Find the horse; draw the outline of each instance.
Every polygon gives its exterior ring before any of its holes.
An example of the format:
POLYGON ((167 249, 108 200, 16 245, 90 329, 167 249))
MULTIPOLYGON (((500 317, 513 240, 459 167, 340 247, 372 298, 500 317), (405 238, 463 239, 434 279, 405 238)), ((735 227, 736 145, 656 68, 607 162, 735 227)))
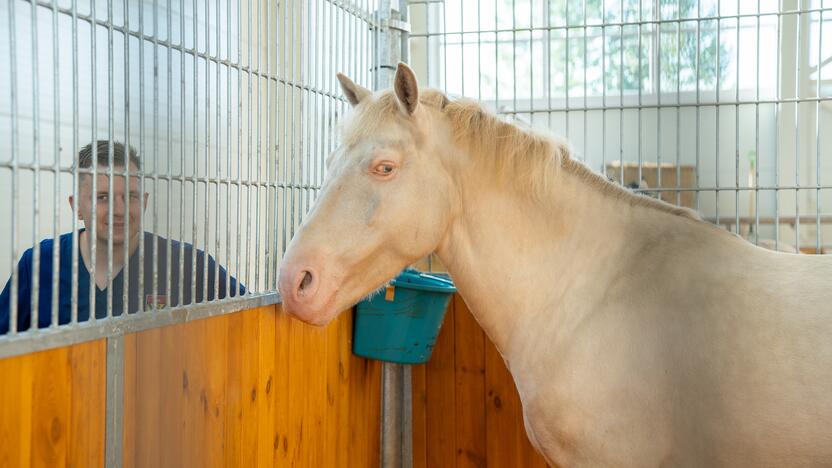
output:
POLYGON ((701 219, 695 212, 626 191, 572 158, 567 142, 502 120, 473 100, 450 99, 438 90, 420 89, 412 69, 401 63, 396 70, 393 89, 373 93, 339 73, 342 90, 353 109, 341 128, 340 146, 327 158, 328 175, 316 201, 288 247, 280 267, 279 287, 284 309, 306 323, 324 325, 406 267, 434 251, 447 268, 472 313, 502 356, 519 390, 528 438, 550 464, 565 467, 697 467, 832 466, 832 264, 832 257, 785 254, 762 249, 701 219))

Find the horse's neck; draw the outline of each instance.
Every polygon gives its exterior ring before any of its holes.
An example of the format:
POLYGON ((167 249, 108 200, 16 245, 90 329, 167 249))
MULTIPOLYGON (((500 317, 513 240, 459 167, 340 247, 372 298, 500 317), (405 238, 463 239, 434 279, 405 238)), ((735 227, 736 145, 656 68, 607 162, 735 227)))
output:
POLYGON ((562 301, 579 287, 584 291, 601 284, 624 265, 632 254, 640 249, 638 243, 656 241, 654 217, 669 218, 666 214, 644 207, 632 207, 629 203, 605 196, 578 177, 564 174, 559 176, 549 202, 535 202, 523 196, 485 184, 467 184, 478 192, 464 195, 460 218, 453 223, 446 239, 436 252, 446 265, 476 318, 506 360, 510 361, 526 340, 524 329, 541 325, 566 330, 583 319, 563 312, 562 301))

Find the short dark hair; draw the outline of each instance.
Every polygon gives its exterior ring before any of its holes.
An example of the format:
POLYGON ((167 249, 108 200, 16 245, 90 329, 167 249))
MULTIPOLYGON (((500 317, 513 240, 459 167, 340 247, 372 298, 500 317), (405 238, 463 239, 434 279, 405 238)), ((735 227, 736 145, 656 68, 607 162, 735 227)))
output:
MULTIPOLYGON (((110 142, 107 140, 99 140, 85 146, 79 151, 76 163, 76 168, 91 168, 93 157, 93 145, 95 145, 96 153, 97 165, 102 166, 109 167, 109 162, 110 142)), ((129 161, 135 165, 138 170, 141 170, 141 162, 137 152, 133 147, 127 146, 117 141, 113 141, 112 146, 114 167, 126 167, 126 155, 129 150, 129 161)))

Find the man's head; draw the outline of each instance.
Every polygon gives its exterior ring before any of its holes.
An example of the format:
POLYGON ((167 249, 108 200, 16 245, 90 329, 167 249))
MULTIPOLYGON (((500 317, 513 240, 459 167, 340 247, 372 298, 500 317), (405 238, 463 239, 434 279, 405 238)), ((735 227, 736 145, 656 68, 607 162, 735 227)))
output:
POLYGON ((117 142, 110 143, 106 140, 99 140, 86 146, 79 152, 76 164, 79 180, 78 201, 70 195, 69 202, 73 209, 77 209, 78 217, 83 221, 87 230, 92 228, 94 218, 97 239, 102 242, 112 238, 113 246, 123 244, 126 240, 125 230, 128 218, 130 239, 138 239, 140 213, 146 207, 148 195, 140 192, 139 175, 141 168, 141 162, 135 150, 117 142), (111 193, 109 173, 111 150, 113 159, 113 189, 111 193), (110 199, 112 199, 112 226, 109 225, 109 213, 110 199), (130 177, 129 184, 125 182, 125 173, 129 164, 130 177), (96 182, 94 185, 92 172, 94 163, 97 168, 96 182), (95 214, 92 212, 94 196, 96 200, 95 214))

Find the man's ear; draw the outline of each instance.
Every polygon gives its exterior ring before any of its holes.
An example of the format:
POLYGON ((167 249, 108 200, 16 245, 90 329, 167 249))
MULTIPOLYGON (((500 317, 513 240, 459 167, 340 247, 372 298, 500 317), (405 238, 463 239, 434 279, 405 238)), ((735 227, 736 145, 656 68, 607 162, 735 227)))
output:
POLYGON ((353 107, 357 106, 363 99, 372 94, 370 90, 358 85, 345 75, 338 73, 336 75, 341 85, 342 90, 347 99, 353 107))
POLYGON ((73 213, 75 213, 79 220, 80 219, 81 219, 80 209, 75 204, 76 201, 72 195, 71 195, 69 196, 68 197, 68 202, 70 206, 73 213))
POLYGON ((395 93, 403 111, 409 115, 414 113, 418 106, 419 95, 418 90, 418 84, 414 72, 405 63, 399 63, 396 72, 394 80, 394 87, 395 93))

